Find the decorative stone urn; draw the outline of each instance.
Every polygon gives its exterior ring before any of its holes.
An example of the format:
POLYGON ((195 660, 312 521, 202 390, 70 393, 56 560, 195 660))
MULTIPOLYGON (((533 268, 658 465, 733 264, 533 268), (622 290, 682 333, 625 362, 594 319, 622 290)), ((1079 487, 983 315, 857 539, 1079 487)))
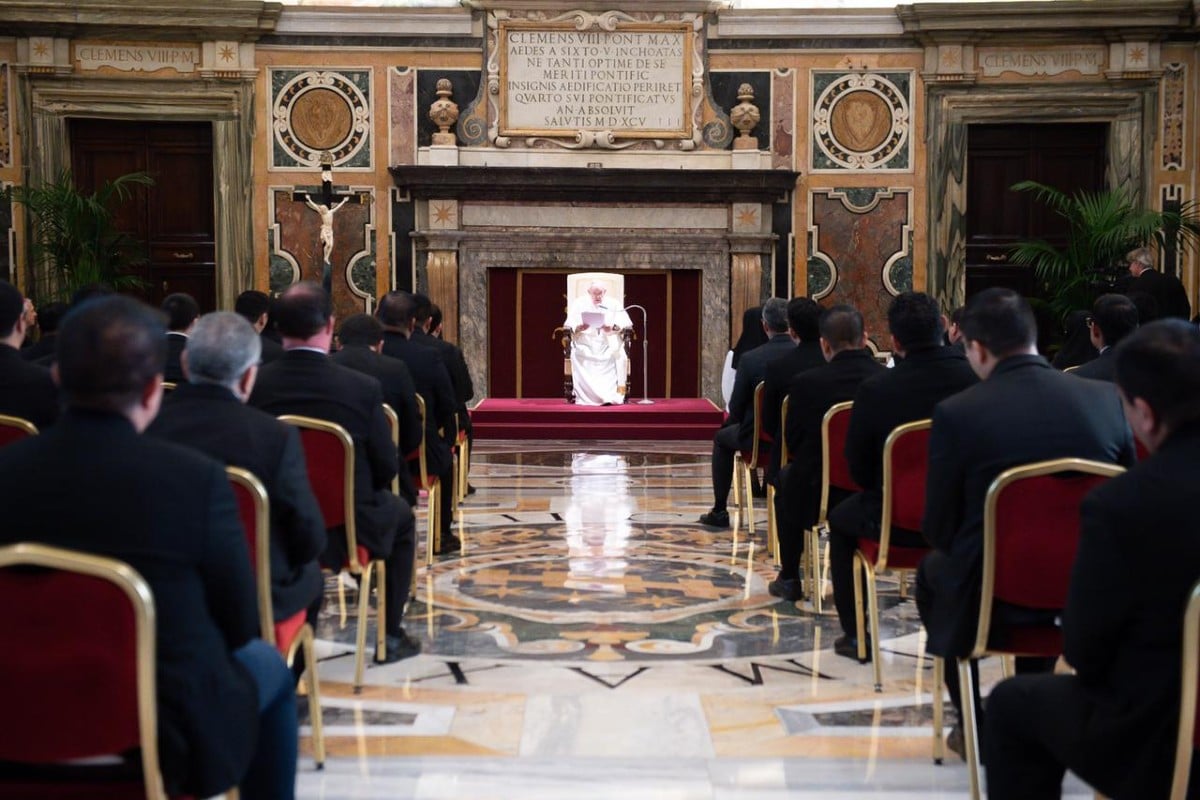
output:
POLYGON ((439 98, 432 103, 429 112, 429 119, 439 127, 439 132, 432 134, 432 144, 436 146, 456 146, 456 135, 450 132, 450 128, 457 122, 460 114, 459 107, 449 98, 452 92, 451 83, 446 77, 438 80, 435 88, 439 98))
POLYGON ((738 94, 739 104, 731 110, 730 119, 733 125, 741 134, 734 141, 734 150, 757 150, 759 146, 757 138, 750 135, 750 131, 759 123, 761 117, 759 109, 751 102, 754 98, 754 91, 752 86, 746 82, 739 87, 738 94))

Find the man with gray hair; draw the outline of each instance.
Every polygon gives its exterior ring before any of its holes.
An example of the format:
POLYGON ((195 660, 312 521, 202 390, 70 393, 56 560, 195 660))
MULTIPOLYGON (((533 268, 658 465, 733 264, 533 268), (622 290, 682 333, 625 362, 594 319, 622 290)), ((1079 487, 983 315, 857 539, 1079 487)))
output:
MULTIPOLYGON (((1158 308, 1158 318, 1178 317, 1186 320, 1190 318, 1191 308, 1187 293, 1180 280, 1174 275, 1158 271, 1154 267, 1154 255, 1148 247, 1139 247, 1129 252, 1126 256, 1129 272, 1132 278, 1125 286, 1123 293, 1129 295, 1138 292, 1143 292, 1153 297, 1158 308)), ((1140 319, 1142 323, 1152 320, 1140 319)))
POLYGON ((273 609, 276 622, 307 609, 309 623, 315 623, 323 594, 323 581, 317 559, 326 547, 326 534, 321 512, 311 489, 297 430, 265 412, 245 405, 257 377, 262 342, 252 325, 235 312, 213 312, 198 319, 180 360, 187 382, 168 395, 147 433, 195 449, 230 466, 244 467, 263 482, 270 504, 270 551, 273 609))
POLYGON ((757 385, 765 379, 768 365, 793 350, 797 345, 788 334, 787 300, 773 297, 764 303, 762 313, 762 326, 768 337, 767 342, 741 355, 730 400, 730 413, 725 425, 715 434, 712 456, 712 475, 714 494, 714 504, 711 510, 700 517, 699 522, 708 528, 721 529, 731 526, 726 506, 734 475, 734 454, 741 450, 748 450, 752 447, 754 431, 754 395, 757 385))

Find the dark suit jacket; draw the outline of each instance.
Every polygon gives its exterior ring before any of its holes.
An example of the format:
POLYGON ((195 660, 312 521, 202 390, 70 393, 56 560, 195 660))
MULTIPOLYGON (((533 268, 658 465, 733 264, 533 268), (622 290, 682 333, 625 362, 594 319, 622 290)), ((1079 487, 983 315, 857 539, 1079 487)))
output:
POLYGON ((159 415, 145 433, 195 449, 223 463, 247 469, 263 482, 271 506, 270 561, 274 619, 283 620, 310 606, 323 590, 323 580, 317 560, 326 547, 325 526, 315 497, 312 492, 297 431, 263 411, 246 406, 227 388, 209 384, 184 384, 165 397, 159 415))
POLYGON ((334 363, 327 355, 308 350, 290 350, 280 359, 261 368, 249 403, 273 415, 298 414, 334 422, 346 429, 355 445, 355 482, 356 526, 359 541, 376 556, 391 553, 398 523, 404 511, 400 508, 403 501, 390 491, 391 480, 397 473, 397 452, 391 441, 390 430, 382 408, 383 398, 379 380, 334 363))
POLYGON ((757 385, 765 379, 768 365, 796 349, 796 345, 787 333, 777 333, 772 335, 767 342, 743 354, 739 360, 733 389, 730 398, 730 415, 726 424, 738 423, 739 446, 743 449, 749 449, 753 444, 753 433, 755 420, 754 403, 754 395, 757 385))
POLYGON ((966 655, 973 643, 978 616, 984 499, 989 485, 1003 470, 1020 464, 1062 457, 1077 457, 1132 466, 1135 460, 1133 441, 1118 398, 1111 386, 1058 372, 1039 355, 1017 355, 1002 360, 985 381, 939 403, 934 411, 923 532, 933 547, 948 554, 949 562, 927 625, 930 652, 946 657, 966 655))
POLYGON ((1195 508, 1189 500, 1200 478, 1200 425, 1193 423, 1172 435, 1157 454, 1091 492, 1082 505, 1081 539, 1064 616, 1065 654, 1084 690, 1095 700, 1081 749, 1091 766, 1087 774, 1110 776, 1113 797, 1167 797, 1170 781, 1178 716, 1183 613, 1192 586, 1200 575, 1200 539, 1196 535, 1195 508), (1130 581, 1131 575, 1150 575, 1150 580, 1130 581))
POLYGON ((396 332, 386 331, 384 335, 383 354, 401 360, 407 365, 417 389, 425 401, 427 417, 426 421, 427 447, 432 451, 439 436, 438 429, 442 431, 440 438, 445 444, 448 452, 458 436, 455 417, 456 401, 453 386, 446 367, 439 353, 434 349, 420 345, 396 332))
POLYGON ((0 414, 20 417, 30 421, 41 430, 54 422, 59 413, 59 392, 51 377, 49 369, 25 361, 18 350, 6 345, 0 345, 0 414))
POLYGON ((1178 317, 1186 320, 1190 319, 1191 310, 1186 291, 1179 279, 1173 275, 1166 274, 1154 269, 1147 269, 1128 283, 1125 288, 1125 294, 1139 291, 1148 293, 1156 299, 1160 318, 1171 317, 1178 317))
POLYGON ((864 380, 854 395, 854 406, 847 435, 845 453, 853 478, 864 490, 864 501, 878 519, 882 509, 883 450, 887 437, 899 425, 931 417, 937 402, 979 382, 962 351, 951 346, 937 346, 912 350, 891 369, 864 380))
MULTIPOLYGON (((378 379, 382 387, 384 401, 396 411, 399 422, 399 454, 401 461, 411 452, 419 448, 423 432, 416 399, 416 389, 407 366, 401 360, 378 354, 366 346, 350 345, 332 355, 333 362, 378 379)), ((401 469, 400 474, 402 492, 412 505, 416 503, 416 492, 409 469, 401 469)))
POLYGON ((186 379, 182 372, 181 357, 187 343, 187 336, 181 333, 168 331, 166 335, 167 341, 167 357, 162 380, 179 384, 184 383, 186 379))
POLYGON ((1109 346, 1094 359, 1080 366, 1069 374, 1080 377, 1115 383, 1115 348, 1109 346))
POLYGON ((448 371, 454 391, 457 404, 462 407, 473 398, 474 394, 473 384, 463 351, 456 345, 417 329, 413 334, 412 341, 432 348, 439 352, 448 371))
POLYGON ((57 332, 52 332, 47 334, 43 334, 36 343, 20 351, 24 360, 37 363, 42 363, 46 360, 53 362, 56 350, 57 340, 57 332))
POLYGON ((779 442, 781 433, 780 426, 780 412, 783 400, 787 395, 791 380, 799 373, 812 368, 824 366, 826 362, 818 340, 807 342, 801 341, 791 350, 768 364, 764 378, 764 395, 762 429, 770 433, 773 438, 768 476, 769 481, 773 479, 779 468, 780 451, 779 442))
POLYGON ((112 557, 127 562, 147 581, 153 594, 156 614, 158 711, 160 755, 169 790, 207 797, 238 783, 247 768, 257 737, 258 701, 255 683, 230 654, 257 636, 259 629, 251 565, 233 498, 222 465, 185 447, 138 435, 128 420, 118 415, 72 410, 45 433, 0 449, 0 508, 5 509, 0 544, 28 540, 112 557))
POLYGON ((282 357, 285 352, 281 344, 277 341, 260 334, 261 347, 262 346, 260 359, 262 364, 270 363, 282 357))
POLYGON ((789 411, 786 434, 793 461, 782 480, 785 494, 787 525, 794 529, 811 527, 817 520, 820 502, 822 450, 821 445, 821 426, 824 415, 836 403, 851 400, 864 380, 885 370, 867 349, 840 351, 824 366, 804 371, 793 378, 789 388, 789 411))

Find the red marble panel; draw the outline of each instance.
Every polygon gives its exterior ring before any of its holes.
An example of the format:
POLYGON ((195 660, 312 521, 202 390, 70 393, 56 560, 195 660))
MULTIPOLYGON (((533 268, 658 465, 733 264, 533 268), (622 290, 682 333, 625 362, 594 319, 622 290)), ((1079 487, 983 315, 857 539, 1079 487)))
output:
POLYGON ((772 73, 772 169, 791 169, 794 162, 794 126, 795 122, 794 95, 795 72, 790 70, 784 74, 777 72, 772 73))
POLYGON ((402 71, 394 68, 389 71, 389 165, 410 164, 416 163, 415 127, 415 87, 416 70, 409 68, 402 71))
MULTIPOLYGON (((275 222, 279 227, 279 249, 288 253, 299 266, 302 280, 323 281, 323 250, 320 241, 320 216, 302 201, 294 200, 290 191, 275 191, 275 222)), ((342 318, 364 310, 364 301, 352 292, 345 275, 349 260, 367 247, 367 226, 371 220, 371 207, 369 203, 359 203, 351 200, 337 210, 334 215, 334 245, 331 256, 332 272, 332 289, 335 313, 342 318)))

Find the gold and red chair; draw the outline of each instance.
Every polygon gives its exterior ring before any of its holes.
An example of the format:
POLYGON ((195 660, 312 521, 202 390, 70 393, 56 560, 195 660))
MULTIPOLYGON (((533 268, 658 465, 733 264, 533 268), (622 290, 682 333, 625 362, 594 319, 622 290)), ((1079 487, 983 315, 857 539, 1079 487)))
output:
POLYGON ((304 651, 305 679, 312 730, 314 753, 317 769, 323 769, 325 758, 325 749, 313 629, 306 620, 306 611, 300 610, 284 621, 275 621, 271 593, 269 500, 265 487, 255 475, 245 469, 228 466, 226 472, 235 496, 256 578, 256 590, 262 638, 277 649, 291 668, 298 649, 304 651))
POLYGON ((417 483, 417 489, 426 491, 427 513, 426 562, 428 566, 433 564, 435 554, 440 548, 440 493, 443 489, 438 476, 430 474, 427 468, 426 431, 425 425, 426 415, 426 405, 422 395, 416 395, 422 431, 422 440, 417 450, 406 455, 405 459, 408 464, 417 483))
POLYGON ((386 566, 382 559, 372 558, 366 548, 358 544, 355 521, 354 477, 354 443, 346 430, 336 423, 298 415, 282 415, 280 420, 297 428, 301 438, 310 483, 328 529, 341 526, 345 529, 347 558, 339 570, 359 577, 359 598, 357 619, 354 691, 359 694, 362 690, 366 647, 366 633, 372 577, 377 594, 376 625, 376 659, 386 657, 386 604, 385 600, 386 566))
MULTIPOLYGON (((1065 608, 1080 532, 1079 506, 1087 492, 1125 470, 1122 466, 1077 458, 1061 458, 1012 467, 998 475, 990 485, 985 499, 980 610, 975 642, 969 657, 958 659, 965 754, 968 768, 970 797, 979 799, 981 762, 974 702, 975 688, 970 662, 987 655, 1055 657, 1062 654, 1062 630, 1054 625, 1013 625, 993 620, 993 605, 996 600, 1023 609, 1054 612, 1065 608)), ((935 659, 935 721, 942 717, 941 659, 935 659)), ((935 757, 942 734, 935 726, 935 757)))
MULTIPOLYGON (((454 477, 456 482, 454 494, 456 510, 460 508, 467 496, 470 452, 470 439, 464 427, 460 424, 456 440, 456 457, 454 477)), ((469 417, 469 411, 465 412, 469 417)))
POLYGON ((1194 752, 1200 745, 1196 727, 1198 683, 1200 679, 1200 582, 1191 589, 1185 612, 1183 635, 1180 714, 1171 792, 1168 800, 1186 800, 1188 793, 1190 770, 1194 752))
POLYGON ((820 533, 828 529, 829 500, 832 487, 854 492, 862 489, 852 478, 845 456, 845 442, 853 406, 852 400, 832 405, 824 415, 821 426, 822 468, 820 504, 817 523, 807 531, 808 542, 805 548, 804 557, 810 568, 813 610, 817 613, 823 613, 824 580, 822 574, 822 560, 820 556, 820 533))
MULTIPOLYGON (((771 551, 774 557, 775 566, 781 566, 781 559, 779 541, 779 529, 776 507, 776 500, 777 490, 774 484, 767 485, 768 533, 771 551)), ((780 469, 791 462, 785 433, 789 406, 789 396, 785 395, 781 403, 779 429, 781 433, 778 444, 780 449, 780 469)), ((802 581, 807 580, 807 576, 802 569, 801 574, 802 581)))
POLYGON ((879 541, 860 537, 854 557, 854 581, 855 603, 858 631, 858 655, 860 662, 866 658, 866 650, 862 590, 862 576, 865 571, 868 598, 875 692, 882 692, 878 595, 877 578, 881 571, 914 572, 923 557, 932 550, 927 547, 904 547, 891 545, 891 527, 896 526, 907 530, 920 531, 923 516, 928 462, 928 443, 932 420, 924 419, 900 425, 891 432, 885 441, 883 453, 882 488, 882 509, 879 541))
POLYGON ((0 447, 36 435, 38 431, 37 427, 30 421, 20 417, 5 415, 0 415, 0 447))
POLYGON ((4 724, 0 726, 0 760, 42 768, 27 776, 16 774, 0 778, 0 797, 15 798, 93 797, 166 799, 158 756, 155 632, 155 604, 148 584, 132 567, 118 560, 31 543, 22 543, 0 548, 0 602, 6 610, 0 617, 0 640, 5 646, 0 662, 0 685, 3 689, 4 724), (71 765, 64 762, 105 758, 119 764, 119 757, 136 754, 137 765, 71 765))
MULTIPOLYGON (((773 440, 770 434, 762 429, 761 423, 763 399, 765 392, 765 382, 760 381, 755 388, 753 397, 754 421, 752 445, 750 450, 735 452, 735 465, 734 476, 735 484, 740 480, 743 488, 735 494, 735 503, 739 504, 743 497, 745 502, 745 515, 747 530, 751 535, 754 531, 754 500, 752 490, 754 472, 769 466, 769 447, 773 440)), ((773 518, 769 501, 768 504, 768 549, 772 547, 770 537, 771 522, 773 518)))

